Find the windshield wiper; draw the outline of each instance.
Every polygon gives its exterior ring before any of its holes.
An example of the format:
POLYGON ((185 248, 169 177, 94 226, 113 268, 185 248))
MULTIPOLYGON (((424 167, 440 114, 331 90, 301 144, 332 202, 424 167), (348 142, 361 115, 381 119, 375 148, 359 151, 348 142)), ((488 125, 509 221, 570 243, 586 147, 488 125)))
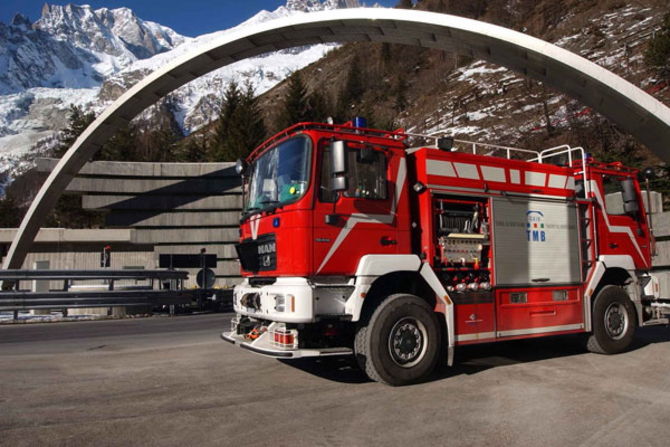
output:
POLYGON ((257 212, 262 211, 268 211, 277 207, 273 208, 266 205, 277 205, 281 203, 277 200, 265 200, 260 202, 264 207, 251 207, 246 209, 241 219, 244 220, 251 215, 257 212))
POLYGON ((242 217, 243 219, 247 217, 257 211, 260 211, 260 208, 256 207, 252 207, 245 209, 242 215, 242 217))

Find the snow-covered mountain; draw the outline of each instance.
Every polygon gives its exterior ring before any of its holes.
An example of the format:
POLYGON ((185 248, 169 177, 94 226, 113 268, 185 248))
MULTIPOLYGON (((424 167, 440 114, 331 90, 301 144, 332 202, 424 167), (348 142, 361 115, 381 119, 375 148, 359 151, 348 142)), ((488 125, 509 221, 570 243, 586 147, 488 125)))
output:
POLYGON ((32 87, 67 88, 88 88, 98 86, 105 78, 137 60, 147 58, 169 50, 185 42, 185 38, 169 28, 139 19, 130 9, 122 8, 111 10, 105 8, 94 10, 89 5, 79 6, 73 5, 61 6, 44 4, 41 19, 32 24, 24 15, 16 15, 9 25, 0 23, 0 66, 6 69, 0 71, 0 94, 18 93, 32 87))
MULTIPOLYGON (((235 29, 295 14, 320 10, 362 6, 358 0, 287 0, 286 4, 273 11, 261 11, 235 28, 191 38, 180 35, 168 27, 140 19, 128 8, 94 10, 89 5, 44 5, 41 17, 32 24, 25 16, 17 15, 8 26, 0 22, 0 172, 16 163, 16 159, 29 152, 38 142, 50 138, 67 124, 67 110, 72 103, 99 112, 143 77, 182 54, 235 29)), ((271 88, 292 72, 322 57, 333 45, 317 45, 287 50, 241 61, 196 80, 173 93, 171 100, 176 117, 184 132, 188 133, 207 123, 217 115, 220 94, 230 80, 241 82, 251 81, 259 94, 271 88)))

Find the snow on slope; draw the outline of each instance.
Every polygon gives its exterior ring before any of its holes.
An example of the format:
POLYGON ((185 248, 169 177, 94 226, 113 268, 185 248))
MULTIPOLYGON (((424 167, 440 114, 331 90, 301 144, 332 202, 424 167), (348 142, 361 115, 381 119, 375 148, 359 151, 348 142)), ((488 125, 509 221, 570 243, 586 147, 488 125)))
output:
MULTIPOLYGON (((550 89, 530 87, 526 77, 502 67, 477 60, 447 75, 439 93, 425 98, 419 98, 415 104, 401 115, 400 125, 412 132, 427 134, 443 134, 476 141, 512 144, 534 134, 546 132, 545 104, 551 127, 558 129, 568 129, 572 122, 587 121, 591 114, 590 110, 577 101, 550 89)), ((559 37, 552 43, 582 56, 647 90, 658 80, 650 76, 643 61, 643 53, 649 38, 659 28, 663 14, 653 9, 636 5, 619 7, 613 12, 600 15, 590 20, 588 28, 577 28, 568 20, 569 16, 563 17, 559 37)))
MULTIPOLYGON (((322 58, 336 44, 323 44, 298 48, 288 49, 242 60, 197 79, 177 90, 171 95, 179 110, 176 116, 184 134, 188 134, 217 117, 221 94, 227 84, 233 81, 243 84, 251 81, 257 94, 261 94, 270 89, 293 72, 322 58)), ((286 4, 273 11, 262 10, 251 18, 237 26, 226 30, 200 36, 168 52, 135 62, 106 81, 102 88, 101 99, 106 100, 114 99, 145 76, 175 59, 199 47, 241 28, 276 19, 312 11, 361 6, 357 0, 288 0, 286 4)))

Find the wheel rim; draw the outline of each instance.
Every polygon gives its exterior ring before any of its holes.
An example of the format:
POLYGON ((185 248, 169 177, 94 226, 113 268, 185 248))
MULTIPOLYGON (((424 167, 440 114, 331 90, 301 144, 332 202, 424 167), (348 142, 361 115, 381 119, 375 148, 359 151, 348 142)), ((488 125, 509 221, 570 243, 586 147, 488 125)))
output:
POLYGON ((420 362, 425 355, 427 346, 427 331, 425 325, 421 322, 413 318, 403 318, 395 323, 389 334, 388 346, 392 360, 399 366, 405 368, 411 368, 420 362))
POLYGON ((629 324, 629 319, 627 311, 624 305, 620 303, 611 303, 606 309, 604 316, 604 327, 609 337, 614 340, 619 340, 623 338, 627 332, 629 324))

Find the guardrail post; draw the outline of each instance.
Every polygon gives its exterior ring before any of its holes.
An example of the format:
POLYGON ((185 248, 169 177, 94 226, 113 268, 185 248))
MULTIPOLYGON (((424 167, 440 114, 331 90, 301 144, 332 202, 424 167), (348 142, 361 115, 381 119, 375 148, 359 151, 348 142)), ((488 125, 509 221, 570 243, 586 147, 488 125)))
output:
MULTIPOLYGON (((18 280, 16 280, 13 285, 15 291, 18 292, 20 291, 20 281, 18 280)), ((18 310, 14 310, 13 315, 13 319, 14 321, 18 320, 18 310)))
MULTIPOLYGON (((32 279, 32 292, 41 293, 48 293, 50 289, 50 282, 47 278, 46 280, 40 279, 32 279)), ((50 262, 47 260, 43 260, 41 261, 35 261, 33 264, 33 270, 50 270, 50 262)), ((37 315, 50 315, 50 309, 32 309, 30 314, 37 315)))

